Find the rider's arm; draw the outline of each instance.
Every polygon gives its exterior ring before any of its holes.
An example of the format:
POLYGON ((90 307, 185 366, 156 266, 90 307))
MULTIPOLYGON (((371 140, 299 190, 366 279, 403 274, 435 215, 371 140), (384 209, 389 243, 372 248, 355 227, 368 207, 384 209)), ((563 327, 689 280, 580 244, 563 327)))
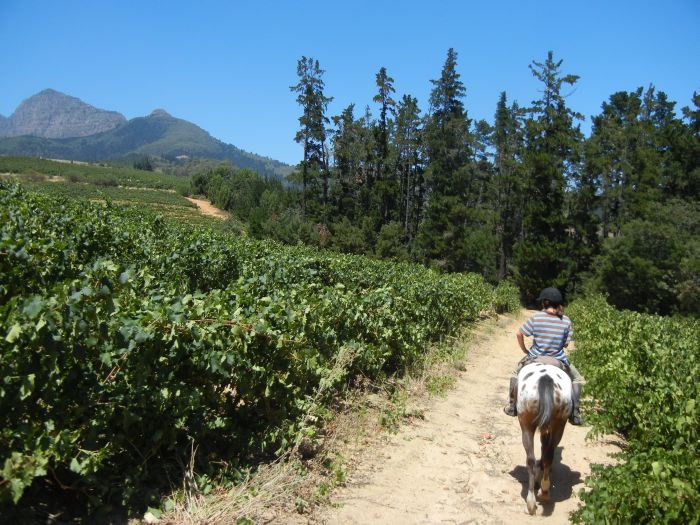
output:
POLYGON ((525 345, 523 332, 519 330, 516 336, 518 343, 522 351, 527 354, 529 352, 528 351, 525 345))

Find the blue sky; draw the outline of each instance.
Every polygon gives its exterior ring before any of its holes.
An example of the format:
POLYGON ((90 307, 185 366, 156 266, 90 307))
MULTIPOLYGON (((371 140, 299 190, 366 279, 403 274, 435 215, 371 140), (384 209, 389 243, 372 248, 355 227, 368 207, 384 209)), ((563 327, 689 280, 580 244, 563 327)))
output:
POLYGON ((70 1, 0 0, 0 115, 9 116, 24 98, 50 87, 101 108, 119 111, 128 118, 146 115, 157 107, 197 124, 216 137, 244 149, 292 163, 300 161, 301 149, 293 140, 300 111, 288 86, 296 83, 296 61, 303 55, 316 57, 325 71, 326 95, 334 97, 328 115, 334 115, 353 102, 358 114, 373 101, 376 73, 383 65, 394 79, 398 97, 406 92, 418 98, 421 109, 427 110, 431 79, 438 78, 449 47, 458 51, 458 69, 468 92, 464 102, 471 118, 492 120, 499 93, 506 90, 509 99, 525 105, 538 96, 539 86, 527 67, 534 60, 543 61, 550 49, 563 60, 562 71, 582 77, 568 99, 570 107, 586 115, 585 132, 590 128, 590 119, 613 92, 653 84, 681 106, 689 105, 693 91, 700 91, 700 0, 644 1, 520 1, 490 2, 460 1, 264 1, 70 1))

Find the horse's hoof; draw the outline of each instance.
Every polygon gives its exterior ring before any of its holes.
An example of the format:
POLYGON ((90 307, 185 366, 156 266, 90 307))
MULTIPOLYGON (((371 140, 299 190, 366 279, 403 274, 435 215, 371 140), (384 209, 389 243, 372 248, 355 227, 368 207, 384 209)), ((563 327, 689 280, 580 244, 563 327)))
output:
POLYGON ((526 500, 527 506, 528 511, 530 515, 535 515, 537 506, 536 501, 534 494, 530 493, 528 496, 526 500))
POLYGON ((550 497, 550 493, 548 492, 540 492, 539 497, 541 501, 549 501, 550 497))

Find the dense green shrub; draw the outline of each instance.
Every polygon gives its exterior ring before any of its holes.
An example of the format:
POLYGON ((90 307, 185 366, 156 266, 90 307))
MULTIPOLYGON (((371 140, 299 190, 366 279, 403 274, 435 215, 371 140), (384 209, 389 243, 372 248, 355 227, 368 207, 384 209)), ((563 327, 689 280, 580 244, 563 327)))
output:
POLYGON ((574 521, 581 523, 698 523, 700 512, 700 387, 700 322, 696 319, 672 318, 616 310, 600 298, 575 302, 568 311, 576 327, 577 350, 571 355, 587 379, 586 389, 598 409, 590 411, 588 418, 596 432, 622 432, 630 444, 618 465, 595 468, 587 483, 592 490, 580 494, 585 506, 574 514, 574 521))
POLYGON ((168 479, 177 481, 195 446, 198 472, 228 475, 260 454, 273 454, 287 447, 297 434, 300 419, 313 403, 327 402, 358 375, 373 378, 394 374, 421 357, 427 343, 454 333, 492 305, 493 290, 479 275, 444 275, 409 263, 390 263, 303 247, 285 247, 176 223, 130 208, 96 205, 26 193, 19 186, 0 184, 0 350, 0 497, 23 506, 31 495, 51 511, 57 487, 70 487, 76 503, 95 511, 150 502, 168 479), (345 362, 340 375, 328 375, 340 355, 345 362), (318 400, 317 389, 325 380, 326 394, 318 400))
POLYGON ((493 293, 493 307, 496 312, 500 313, 517 311, 521 306, 519 296, 519 291, 516 285, 511 280, 505 280, 498 283, 493 293))

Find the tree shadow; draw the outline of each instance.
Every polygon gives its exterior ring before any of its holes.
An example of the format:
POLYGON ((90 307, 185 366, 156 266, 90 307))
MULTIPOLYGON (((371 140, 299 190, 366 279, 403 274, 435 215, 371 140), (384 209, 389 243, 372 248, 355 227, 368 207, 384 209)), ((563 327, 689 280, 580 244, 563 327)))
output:
MULTIPOLYGON (((549 500, 545 501, 541 500, 538 494, 538 503, 542 506, 542 516, 548 516, 553 513, 556 503, 564 501, 568 499, 572 496, 574 487, 583 482, 583 480, 580 472, 571 470, 570 467, 562 462, 562 449, 565 447, 557 447, 554 457, 554 461, 551 469, 550 476, 551 484, 549 500)), ((529 480, 527 466, 519 465, 510 472, 510 475, 521 483, 522 487, 521 492, 521 497, 525 500, 527 496, 529 480)), ((539 482, 535 487, 539 489, 539 482)))

